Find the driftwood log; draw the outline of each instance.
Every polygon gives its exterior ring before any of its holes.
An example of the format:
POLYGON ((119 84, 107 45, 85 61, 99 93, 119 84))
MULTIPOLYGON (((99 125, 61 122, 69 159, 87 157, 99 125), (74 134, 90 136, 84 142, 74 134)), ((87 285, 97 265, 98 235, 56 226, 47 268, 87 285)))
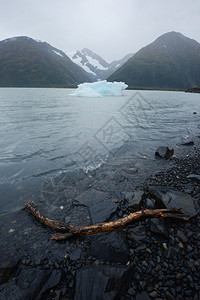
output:
POLYGON ((34 216, 43 224, 50 227, 56 231, 60 231, 53 234, 52 233, 51 238, 55 240, 62 240, 77 236, 89 235, 102 232, 110 232, 117 229, 126 227, 128 225, 134 222, 140 221, 149 218, 176 218, 184 220, 188 220, 189 219, 185 213, 179 208, 162 209, 142 210, 132 213, 125 217, 112 222, 107 222, 86 226, 76 226, 68 224, 63 223, 57 220, 53 220, 43 216, 39 212, 31 201, 25 204, 25 206, 31 213, 34 216))

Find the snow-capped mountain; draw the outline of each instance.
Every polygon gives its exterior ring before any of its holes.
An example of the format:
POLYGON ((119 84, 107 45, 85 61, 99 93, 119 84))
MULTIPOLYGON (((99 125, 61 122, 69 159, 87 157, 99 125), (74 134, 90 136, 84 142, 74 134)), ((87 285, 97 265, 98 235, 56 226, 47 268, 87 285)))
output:
POLYGON ((86 82, 91 80, 87 73, 79 66, 71 61, 69 57, 62 51, 45 42, 39 41, 26 36, 18 36, 20 37, 9 38, 0 42, 0 87, 74 87, 81 83, 86 82))
POLYGON ((86 48, 84 48, 84 49, 80 51, 76 51, 76 53, 74 54, 68 54, 68 55, 72 61, 81 67, 87 72, 89 73, 91 80, 103 80, 107 78, 108 77, 120 67, 130 58, 134 55, 133 54, 129 54, 127 55, 123 58, 119 60, 114 61, 111 63, 106 62, 103 58, 90 50, 86 48))

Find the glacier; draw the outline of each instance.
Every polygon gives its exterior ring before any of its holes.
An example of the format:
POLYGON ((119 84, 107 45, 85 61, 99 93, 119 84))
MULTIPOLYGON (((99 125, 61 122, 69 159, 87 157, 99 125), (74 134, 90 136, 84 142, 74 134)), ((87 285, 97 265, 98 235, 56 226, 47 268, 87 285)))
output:
POLYGON ((115 96, 121 96, 123 95, 123 91, 129 86, 123 82, 107 82, 106 80, 102 80, 104 81, 100 81, 91 83, 83 83, 78 85, 78 87, 74 93, 70 95, 81 97, 96 97, 115 96))

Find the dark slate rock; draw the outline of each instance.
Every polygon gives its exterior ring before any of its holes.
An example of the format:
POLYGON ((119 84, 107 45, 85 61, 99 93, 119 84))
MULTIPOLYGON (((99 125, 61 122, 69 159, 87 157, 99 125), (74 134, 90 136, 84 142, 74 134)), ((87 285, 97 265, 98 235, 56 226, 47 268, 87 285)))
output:
POLYGON ((171 188, 169 188, 165 186, 148 186, 148 190, 151 195, 151 196, 155 198, 157 207, 162 208, 182 208, 185 213, 189 215, 189 217, 193 217, 197 215, 200 210, 196 199, 192 197, 188 194, 183 192, 180 192, 171 188))
POLYGON ((187 243, 188 240, 184 233, 180 230, 178 230, 177 233, 177 235, 179 239, 180 240, 184 243, 187 243))
POLYGON ((168 237, 168 230, 165 224, 165 221, 162 219, 152 219, 148 220, 148 221, 151 232, 162 236, 168 237))
POLYGON ((164 254, 167 259, 176 258, 177 254, 177 250, 175 248, 171 247, 167 248, 169 249, 166 249, 164 254))
POLYGON ((137 252, 138 251, 143 250, 145 250, 147 246, 144 242, 144 244, 141 244, 136 247, 137 252))
POLYGON ((166 147, 160 146, 162 147, 158 147, 155 153, 155 155, 156 157, 168 159, 172 157, 174 153, 174 149, 170 149, 167 147, 166 147))
POLYGON ((131 174, 136 174, 138 172, 138 168, 132 167, 134 168, 128 168, 124 171, 126 171, 126 173, 131 174))
POLYGON ((57 270, 52 270, 54 271, 35 269, 31 268, 23 267, 18 277, 9 282, 8 284, 4 285, 1 294, 2 299, 17 300, 25 300, 29 299, 40 300, 45 292, 54 287, 58 285, 61 279, 61 271, 57 270))
POLYGON ((185 92, 196 93, 200 93, 200 87, 197 86, 197 87, 190 88, 185 91, 185 92))
POLYGON ((65 219, 65 223, 70 224, 77 226, 86 226, 91 225, 91 222, 89 210, 88 208, 82 205, 78 205, 73 207, 67 212, 65 219))
POLYGON ((145 226, 139 225, 131 228, 129 228, 127 238, 132 241, 140 241, 145 240, 147 236, 146 235, 146 230, 145 226))
POLYGON ((150 298, 146 292, 141 292, 143 293, 137 294, 135 299, 138 300, 150 300, 150 298))
POLYGON ((132 197, 128 197, 126 198, 128 201, 128 206, 129 210, 133 212, 133 211, 137 211, 141 209, 142 199, 143 199, 144 191, 140 190, 135 190, 132 197))
POLYGON ((3 260, 2 261, 0 264, 0 284, 2 283, 6 283, 9 279, 12 274, 15 270, 16 269, 19 262, 19 257, 18 259, 17 255, 11 255, 6 257, 5 255, 2 255, 4 253, 1 253, 3 260))
POLYGON ((152 291, 149 295, 150 297, 155 298, 157 297, 158 293, 156 291, 152 291))
POLYGON ((91 220, 93 224, 107 221, 116 210, 117 206, 113 199, 109 199, 109 198, 107 193, 99 191, 96 190, 91 188, 84 192, 79 196, 75 199, 77 205, 81 205, 80 204, 85 206, 89 209, 91 220))
POLYGON ((125 200, 129 203, 129 201, 131 201, 132 200, 134 196, 134 192, 130 191, 132 192, 121 192, 122 195, 125 200))
POLYGON ((90 266, 82 269, 77 272, 76 279, 76 285, 75 300, 102 300, 119 299, 122 294, 128 287, 129 282, 132 272, 129 268, 125 267, 117 266, 104 266, 98 267, 90 266))
POLYGON ((147 198, 146 201, 146 207, 149 209, 154 209, 155 208, 155 204, 151 199, 147 198))
POLYGON ((74 260, 73 261, 80 259, 81 255, 81 249, 77 249, 73 251, 70 255, 70 260, 74 260))
POLYGON ((194 145, 194 142, 192 141, 188 141, 190 142, 186 142, 181 145, 190 146, 194 145))
POLYGON ((187 176, 187 178, 192 180, 198 183, 200 183, 200 175, 196 174, 191 174, 187 176))
POLYGON ((126 241, 124 233, 112 231, 114 232, 101 234, 99 236, 93 237, 91 245, 90 254, 95 257, 104 261, 114 262, 119 263, 126 264, 129 258, 129 249, 126 241))

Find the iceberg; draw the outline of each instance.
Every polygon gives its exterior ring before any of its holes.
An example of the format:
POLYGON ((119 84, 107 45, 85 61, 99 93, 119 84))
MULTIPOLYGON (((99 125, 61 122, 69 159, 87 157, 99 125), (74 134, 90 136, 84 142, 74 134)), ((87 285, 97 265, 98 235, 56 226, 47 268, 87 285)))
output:
POLYGON ((79 84, 77 89, 76 90, 72 95, 74 96, 83 97, 96 97, 115 96, 122 96, 123 92, 128 86, 128 85, 123 82, 108 82, 105 80, 96 82, 90 83, 85 83, 79 84))

